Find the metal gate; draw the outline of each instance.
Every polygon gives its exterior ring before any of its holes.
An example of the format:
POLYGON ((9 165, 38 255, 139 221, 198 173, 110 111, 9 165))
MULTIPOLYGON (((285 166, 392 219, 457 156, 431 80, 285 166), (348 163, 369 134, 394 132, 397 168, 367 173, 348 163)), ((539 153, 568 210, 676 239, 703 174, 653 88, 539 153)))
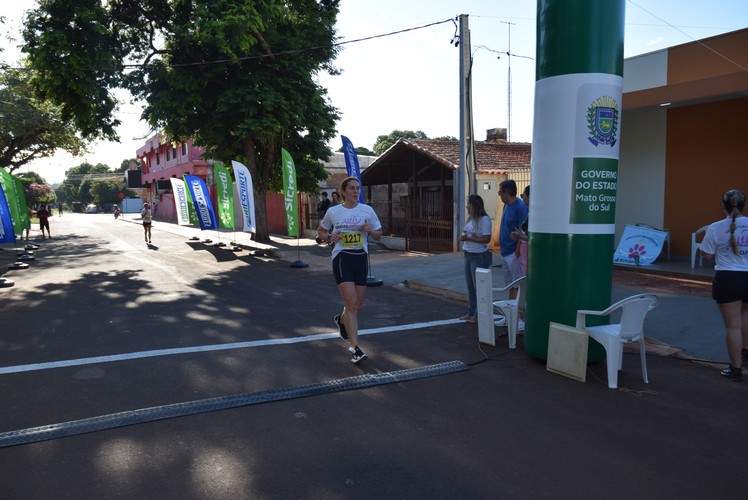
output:
POLYGON ((429 253, 453 252, 453 204, 444 200, 441 195, 441 191, 425 191, 419 200, 413 200, 407 204, 405 225, 408 250, 429 253))

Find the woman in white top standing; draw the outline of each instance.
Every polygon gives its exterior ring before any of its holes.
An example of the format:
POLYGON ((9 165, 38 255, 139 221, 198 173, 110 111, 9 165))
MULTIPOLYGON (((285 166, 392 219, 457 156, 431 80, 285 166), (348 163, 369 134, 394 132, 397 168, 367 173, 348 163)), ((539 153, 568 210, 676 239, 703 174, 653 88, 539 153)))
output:
POLYGON ((748 363, 748 218, 743 213, 746 202, 746 195, 738 189, 732 189, 722 196, 722 205, 727 217, 710 225, 702 242, 701 251, 708 257, 715 257, 715 272, 712 295, 717 303, 726 328, 726 342, 731 365, 720 372, 734 381, 742 381, 742 365, 748 363))
POLYGON ((463 242, 465 280, 467 284, 469 302, 467 314, 459 318, 470 323, 476 323, 477 303, 475 280, 475 272, 477 268, 489 268, 492 262, 492 254, 488 247, 491 236, 492 226, 491 221, 485 211, 483 199, 479 195, 473 194, 468 197, 467 207, 469 215, 459 240, 463 242))
POLYGON ((341 184, 340 194, 343 200, 342 204, 329 207, 318 227, 318 238, 334 245, 332 252, 333 273, 344 304, 343 312, 333 318, 338 327, 342 338, 348 340, 350 344, 349 350, 352 355, 352 362, 357 363, 367 356, 357 345, 358 327, 357 313, 363 306, 365 297, 368 268, 368 237, 380 240, 382 233, 382 226, 374 210, 368 205, 359 203, 360 183, 357 177, 347 177, 341 184))

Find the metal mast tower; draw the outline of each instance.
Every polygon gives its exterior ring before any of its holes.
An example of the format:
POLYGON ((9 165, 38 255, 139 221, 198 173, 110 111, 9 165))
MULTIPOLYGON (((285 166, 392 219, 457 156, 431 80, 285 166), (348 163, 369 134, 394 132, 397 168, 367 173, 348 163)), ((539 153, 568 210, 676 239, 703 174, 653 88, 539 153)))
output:
POLYGON ((511 25, 514 25, 515 23, 504 21, 500 21, 503 23, 508 25, 509 32, 508 47, 507 53, 508 57, 508 70, 507 93, 508 102, 507 109, 507 141, 511 143, 511 126, 512 108, 511 104, 512 100, 511 81, 511 61, 512 57, 511 48, 511 25))

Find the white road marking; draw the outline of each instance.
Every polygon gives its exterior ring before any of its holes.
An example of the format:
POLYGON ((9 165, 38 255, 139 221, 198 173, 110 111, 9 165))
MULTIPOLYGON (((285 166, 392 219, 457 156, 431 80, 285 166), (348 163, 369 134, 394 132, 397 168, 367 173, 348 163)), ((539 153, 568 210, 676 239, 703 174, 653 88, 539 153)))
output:
MULTIPOLYGON (((50 362, 0 367, 0 375, 43 370, 66 367, 96 364, 146 358, 204 352, 249 348, 263 346, 291 344, 340 338, 338 333, 329 333, 279 339, 272 339, 232 343, 146 351, 74 359, 50 362)), ((360 330, 358 335, 369 335, 434 327, 465 322, 456 318, 451 319, 370 329, 360 330)))

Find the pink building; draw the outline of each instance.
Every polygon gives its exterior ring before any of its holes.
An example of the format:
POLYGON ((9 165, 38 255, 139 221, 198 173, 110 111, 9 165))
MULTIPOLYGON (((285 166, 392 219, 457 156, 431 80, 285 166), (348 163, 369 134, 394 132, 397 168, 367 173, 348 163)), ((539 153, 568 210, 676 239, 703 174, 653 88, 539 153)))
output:
POLYGON ((180 143, 168 142, 165 136, 160 132, 146 140, 145 145, 137 150, 136 157, 142 161, 142 172, 141 181, 146 193, 143 201, 149 201, 155 210, 155 218, 162 220, 176 220, 176 211, 169 178, 181 178, 185 174, 197 176, 205 180, 211 191, 211 196, 214 196, 212 182, 207 178, 212 170, 207 162, 202 157, 204 150, 193 145, 191 140, 180 143))

